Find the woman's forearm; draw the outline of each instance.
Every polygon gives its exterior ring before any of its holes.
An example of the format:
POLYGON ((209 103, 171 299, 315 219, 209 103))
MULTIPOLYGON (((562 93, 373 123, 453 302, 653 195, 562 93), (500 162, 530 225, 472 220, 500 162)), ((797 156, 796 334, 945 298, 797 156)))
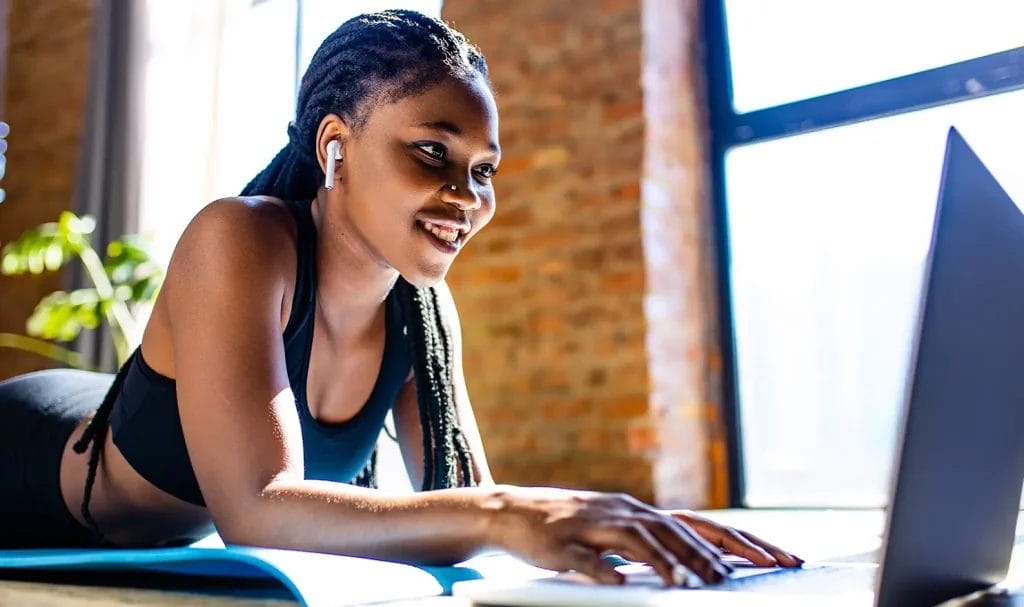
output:
POLYGON ((270 485, 242 511, 234 513, 228 521, 217 521, 219 530, 226 543, 230 543, 322 552, 423 564, 452 564, 468 558, 481 551, 495 546, 492 519, 501 489, 497 487, 458 488, 403 495, 386 494, 375 490, 323 481, 277 481, 270 485))

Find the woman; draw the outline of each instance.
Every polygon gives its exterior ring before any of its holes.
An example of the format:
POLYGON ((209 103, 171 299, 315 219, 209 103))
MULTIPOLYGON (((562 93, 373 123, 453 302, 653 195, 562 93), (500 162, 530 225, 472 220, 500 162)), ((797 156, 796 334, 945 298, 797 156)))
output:
POLYGON ((752 536, 682 512, 662 513, 625 495, 493 485, 463 378, 458 315, 443 279, 457 253, 494 215, 493 177, 500 159, 497 112, 484 58, 463 36, 438 20, 411 11, 388 11, 349 20, 323 42, 303 79, 288 144, 237 198, 218 200, 199 212, 180 238, 140 347, 115 377, 68 370, 44 371, 9 380, 0 386, 3 409, 0 540, 9 545, 81 545, 156 546, 187 542, 216 529, 227 543, 298 549, 422 563, 454 563, 484 548, 500 548, 546 568, 581 571, 610 584, 622 580, 601 555, 614 551, 650 563, 668 583, 678 581, 681 564, 711 583, 730 572, 718 557, 720 547, 764 565, 799 566, 793 556, 752 536), (413 495, 386 495, 373 489, 374 444, 388 409, 393 411, 398 436, 413 482, 424 490, 413 495))

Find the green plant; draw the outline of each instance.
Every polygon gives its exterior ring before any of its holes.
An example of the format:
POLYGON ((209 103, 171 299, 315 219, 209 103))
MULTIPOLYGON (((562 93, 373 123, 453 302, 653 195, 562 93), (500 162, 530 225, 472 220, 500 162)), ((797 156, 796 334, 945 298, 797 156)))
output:
POLYGON ((27 336, 0 332, 0 347, 11 347, 40 354, 77 368, 95 368, 77 353, 54 342, 68 342, 76 338, 83 329, 95 329, 104 323, 110 332, 119 364, 125 361, 140 338, 139 319, 152 305, 164 277, 163 269, 153 261, 138 237, 127 235, 108 243, 104 260, 90 244, 96 221, 90 216, 79 217, 65 210, 57 222, 45 223, 25 232, 15 240, 6 244, 0 254, 0 271, 7 275, 56 271, 75 257, 81 262, 94 287, 66 291, 55 291, 41 300, 26 323, 27 336))

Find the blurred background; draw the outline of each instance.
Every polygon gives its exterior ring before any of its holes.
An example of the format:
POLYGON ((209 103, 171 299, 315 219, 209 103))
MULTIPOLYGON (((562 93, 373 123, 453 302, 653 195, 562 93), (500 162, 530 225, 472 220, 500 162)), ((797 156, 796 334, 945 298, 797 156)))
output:
MULTIPOLYGON (((500 482, 626 491, 666 506, 869 507, 884 505, 947 129, 955 124, 1018 203, 1024 201, 1024 6, 1021 0, 517 0, 217 0, 0 0, 0 246, 6 246, 0 283, 0 379, 59 364, 112 369, 137 339, 174 243, 195 212, 213 199, 236 194, 284 145, 299 78, 321 40, 351 15, 392 7, 410 8, 446 19, 484 50, 501 112, 502 167, 495 181, 499 213, 459 258, 449 276, 462 316, 467 380, 495 478, 500 482)), ((386 438, 385 483, 408 486, 386 438)))

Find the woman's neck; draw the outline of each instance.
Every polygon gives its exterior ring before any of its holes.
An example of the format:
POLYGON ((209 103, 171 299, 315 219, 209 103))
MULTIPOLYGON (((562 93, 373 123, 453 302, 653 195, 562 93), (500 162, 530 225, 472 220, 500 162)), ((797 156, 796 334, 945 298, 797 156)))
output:
POLYGON ((317 231, 317 300, 320 311, 330 333, 341 335, 362 330, 377 317, 388 295, 400 275, 397 271, 382 264, 374 258, 369 248, 349 227, 335 224, 343 221, 325 212, 326 194, 321 190, 312 203, 312 218, 317 231))

